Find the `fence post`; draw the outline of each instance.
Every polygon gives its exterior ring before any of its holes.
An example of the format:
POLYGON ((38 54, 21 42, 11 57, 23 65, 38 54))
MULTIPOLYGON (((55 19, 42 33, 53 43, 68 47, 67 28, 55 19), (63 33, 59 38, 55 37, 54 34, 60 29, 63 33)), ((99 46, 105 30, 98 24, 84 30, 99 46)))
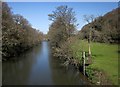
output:
POLYGON ((83 73, 85 76, 85 52, 83 52, 83 73))

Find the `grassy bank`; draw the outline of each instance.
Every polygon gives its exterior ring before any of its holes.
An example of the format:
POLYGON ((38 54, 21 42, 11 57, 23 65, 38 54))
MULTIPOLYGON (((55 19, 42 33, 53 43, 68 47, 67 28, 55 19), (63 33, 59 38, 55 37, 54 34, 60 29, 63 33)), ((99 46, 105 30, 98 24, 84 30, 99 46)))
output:
MULTIPOLYGON (((92 57, 92 61, 93 61, 91 65, 89 66, 89 70, 90 68, 95 69, 101 71, 105 73, 106 78, 112 82, 112 84, 118 84, 118 53, 119 53, 118 49, 118 45, 114 45, 102 43, 98 43, 92 42, 91 45, 92 57)), ((83 51, 83 50, 87 52, 88 52, 88 46, 87 41, 83 41, 77 40, 75 42, 71 44, 71 49, 73 50, 73 54, 74 58, 75 58, 79 61, 81 61, 81 51, 83 51)), ((93 79, 92 77, 91 79, 93 79)))

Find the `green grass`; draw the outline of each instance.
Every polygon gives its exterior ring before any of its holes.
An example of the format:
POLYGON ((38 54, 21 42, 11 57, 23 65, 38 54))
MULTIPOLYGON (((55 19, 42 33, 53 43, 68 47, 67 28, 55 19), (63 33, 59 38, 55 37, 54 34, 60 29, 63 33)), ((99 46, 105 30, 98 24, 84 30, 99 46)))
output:
MULTIPOLYGON (((91 46, 92 60, 93 62, 91 66, 91 67, 96 68, 103 71, 107 74, 108 78, 109 79, 111 80, 113 84, 118 84, 118 45, 114 45, 102 43, 97 43, 93 42, 92 41, 91 46)), ((73 51, 73 53, 74 57, 80 61, 81 59, 81 51, 83 50, 88 52, 88 45, 87 41, 81 41, 79 40, 71 44, 71 48, 73 51)))

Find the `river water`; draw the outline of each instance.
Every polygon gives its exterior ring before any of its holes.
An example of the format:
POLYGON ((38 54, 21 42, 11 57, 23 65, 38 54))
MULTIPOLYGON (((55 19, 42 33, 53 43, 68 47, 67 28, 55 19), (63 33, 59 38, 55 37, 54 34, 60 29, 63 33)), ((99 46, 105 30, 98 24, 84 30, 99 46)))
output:
POLYGON ((13 59, 13 60, 3 62, 2 65, 2 84, 5 85, 84 85, 88 84, 87 80, 85 80, 84 76, 73 68, 67 68, 63 67, 61 62, 58 58, 54 58, 51 53, 50 47, 48 42, 47 41, 43 41, 41 44, 22 54, 18 57, 13 59))

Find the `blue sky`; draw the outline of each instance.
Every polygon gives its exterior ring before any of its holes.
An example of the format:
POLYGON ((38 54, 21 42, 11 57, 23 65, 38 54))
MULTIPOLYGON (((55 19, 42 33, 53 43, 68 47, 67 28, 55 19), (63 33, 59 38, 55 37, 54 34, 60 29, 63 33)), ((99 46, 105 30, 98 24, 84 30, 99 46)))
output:
POLYGON ((85 22, 83 16, 84 15, 90 15, 92 14, 96 16, 103 15, 108 12, 113 10, 114 9, 118 7, 118 3, 116 2, 8 2, 9 8, 10 6, 12 8, 12 12, 15 14, 19 14, 23 16, 29 21, 32 26, 33 27, 37 29, 38 29, 44 33, 47 33, 49 29, 49 25, 51 24, 51 21, 48 20, 48 14, 52 13, 52 11, 54 11, 56 7, 60 6, 61 5, 66 5, 70 7, 74 10, 76 14, 77 22, 80 25, 76 28, 79 30, 83 27, 84 24, 85 26, 85 22))

